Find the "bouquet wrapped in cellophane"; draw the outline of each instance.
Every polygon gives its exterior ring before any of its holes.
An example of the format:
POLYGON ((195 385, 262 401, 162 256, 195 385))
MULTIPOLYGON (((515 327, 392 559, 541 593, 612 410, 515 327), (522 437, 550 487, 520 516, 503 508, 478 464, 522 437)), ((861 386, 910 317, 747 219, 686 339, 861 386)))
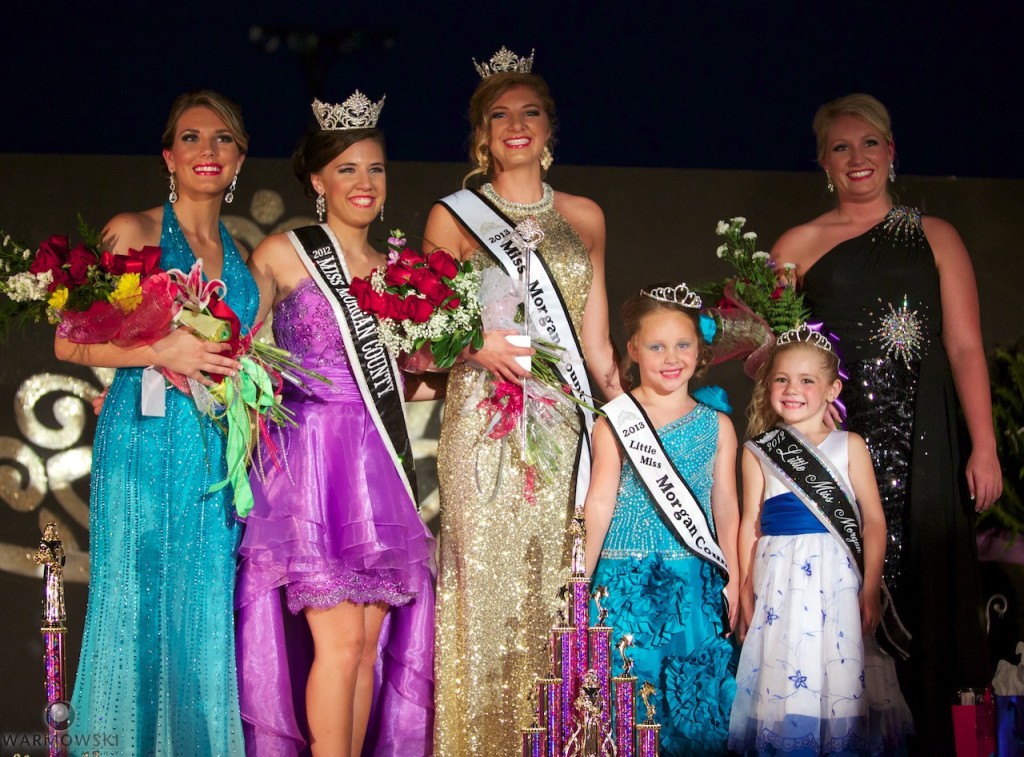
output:
POLYGON ((718 333, 712 345, 715 364, 731 359, 744 360, 744 370, 752 379, 774 345, 776 336, 806 321, 809 316, 802 294, 796 291, 794 266, 790 264, 777 265, 767 252, 757 250, 757 234, 751 231, 744 232, 745 217, 733 217, 728 222, 719 220, 715 233, 725 239, 715 253, 735 269, 735 273, 721 281, 696 288, 708 306, 704 310, 717 321, 718 333))
MULTIPOLYGON (((226 436, 227 478, 212 488, 234 485, 234 503, 240 516, 246 516, 253 503, 246 469, 252 458, 253 442, 261 439, 277 452, 267 426, 293 422, 280 399, 284 380, 304 387, 306 379, 327 380, 299 366, 286 351, 252 340, 258 325, 243 337, 238 317, 225 302, 226 286, 220 280, 204 281, 201 260, 188 272, 160 269, 161 248, 149 246, 119 256, 104 248, 100 235, 79 219, 80 242, 72 246, 68 236, 52 235, 34 251, 15 242, 9 235, 0 233, 0 333, 6 334, 12 325, 45 320, 57 326, 57 334, 75 344, 111 343, 125 348, 154 343, 179 327, 186 327, 201 338, 231 345, 226 355, 241 362, 242 370, 235 376, 210 376, 215 383, 210 389, 194 379, 163 368, 161 372, 173 387, 192 397, 201 413, 213 420, 226 436)), ((142 397, 143 409, 155 404, 142 397)))
MULTIPOLYGON (((466 347, 482 348, 484 331, 509 330, 524 333, 523 286, 496 267, 477 272, 469 261, 461 261, 440 248, 424 254, 408 247, 403 232, 393 229, 387 245, 391 248, 386 265, 373 270, 367 279, 352 279, 351 290, 362 310, 378 317, 381 340, 398 356, 404 371, 449 370, 466 347)), ((515 428, 522 432, 511 437, 520 440, 522 457, 528 466, 528 498, 532 491, 532 479, 537 475, 548 478, 559 451, 552 428, 574 415, 577 402, 559 373, 559 365, 565 358, 565 350, 558 345, 531 336, 528 343, 536 351, 532 357, 523 359, 531 374, 524 386, 494 378, 482 370, 477 378, 477 387, 462 412, 484 409, 492 416, 485 435, 495 440, 509 436, 515 428)))

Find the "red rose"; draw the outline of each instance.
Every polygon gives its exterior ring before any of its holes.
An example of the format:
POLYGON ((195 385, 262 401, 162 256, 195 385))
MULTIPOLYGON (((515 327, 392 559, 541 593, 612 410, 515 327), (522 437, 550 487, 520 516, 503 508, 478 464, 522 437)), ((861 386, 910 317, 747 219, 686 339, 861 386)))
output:
POLYGON ((71 281, 76 285, 81 285, 87 282, 89 269, 96 264, 96 257, 94 253, 86 247, 83 243, 79 243, 69 252, 69 273, 71 281))
POLYGON ((225 354, 229 357, 234 358, 240 354, 241 350, 240 338, 241 326, 239 319, 233 310, 215 294, 210 300, 208 307, 209 313, 215 317, 224 321, 229 325, 231 332, 227 342, 230 346, 230 350, 225 354))
POLYGON ((444 305, 445 308, 449 310, 457 310, 461 303, 461 299, 458 297, 451 297, 444 305))
POLYGON ((771 300, 776 300, 780 298, 784 291, 784 287, 780 285, 781 286, 777 286, 770 296, 771 300))
POLYGON ((376 294, 372 289, 368 281, 361 278, 354 278, 349 286, 349 293, 356 298, 358 307, 366 313, 377 314, 372 308, 371 295, 376 294))
POLYGON ((445 298, 454 293, 451 289, 440 281, 439 277, 428 268, 420 268, 413 271, 409 282, 415 289, 426 297, 432 304, 439 305, 443 302, 445 298))
POLYGON ((404 308, 404 317, 409 319, 418 324, 428 322, 434 311, 434 307, 426 300, 415 296, 411 296, 406 298, 403 304, 404 308))
POLYGON ((398 263, 410 268, 425 264, 427 261, 421 254, 410 248, 406 248, 398 255, 398 263))
POLYGON ((375 304, 376 312, 382 317, 400 320, 405 317, 405 310, 402 298, 396 295, 387 293, 375 293, 375 304))
POLYGON ((722 297, 716 305, 717 309, 724 311, 737 309, 736 303, 727 297, 722 297))
POLYGON ((400 264, 392 264, 387 267, 384 280, 387 285, 398 287, 408 283, 412 273, 412 269, 400 264))
POLYGON ((458 265, 452 255, 445 250, 439 248, 430 253, 427 262, 429 267, 439 276, 454 280, 459 271, 458 265))
POLYGON ((69 252, 69 240, 67 236, 59 236, 53 235, 41 244, 29 269, 31 273, 36 274, 53 271, 55 279, 57 272, 67 260, 69 252))

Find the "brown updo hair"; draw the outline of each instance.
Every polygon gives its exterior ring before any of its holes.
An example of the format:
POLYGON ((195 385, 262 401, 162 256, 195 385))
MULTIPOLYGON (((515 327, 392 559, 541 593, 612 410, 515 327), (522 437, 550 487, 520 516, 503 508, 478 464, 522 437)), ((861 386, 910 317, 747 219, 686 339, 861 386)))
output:
POLYGON ((771 382, 777 360, 780 355, 797 350, 808 350, 820 359, 822 369, 829 384, 839 379, 839 357, 833 352, 824 350, 806 341, 794 341, 781 345, 775 345, 770 356, 758 369, 750 402, 747 412, 748 422, 746 432, 748 438, 755 438, 776 425, 781 420, 771 404, 771 382))
MULTIPOLYGON (((627 342, 632 341, 640 329, 645 317, 661 311, 671 311, 683 314, 692 321, 698 341, 697 367, 694 376, 701 376, 710 364, 713 356, 712 346, 705 340, 700 322, 700 310, 692 308, 686 308, 675 303, 655 299, 644 293, 661 287, 675 288, 675 283, 659 282, 645 287, 624 302, 621 311, 623 326, 627 342)), ((621 370, 623 374, 628 373, 634 364, 627 349, 621 361, 621 370)))
POLYGON ((312 197, 316 195, 310 177, 318 173, 352 145, 365 140, 377 142, 386 156, 384 135, 378 128, 335 130, 322 130, 318 126, 311 128, 303 135, 295 149, 292 157, 293 169, 297 178, 303 185, 307 196, 312 197))
POLYGON ((812 124, 816 137, 818 163, 823 164, 827 149, 827 136, 833 122, 841 116, 854 116, 862 119, 879 131, 890 145, 893 143, 890 115, 884 105, 873 96, 861 93, 854 93, 833 100, 821 106, 816 112, 812 124))
POLYGON ((469 111, 469 119, 472 130, 470 137, 469 157, 474 169, 464 177, 463 187, 471 177, 477 175, 490 176, 493 171, 488 145, 490 135, 491 119, 490 112, 495 102, 510 89, 519 86, 525 86, 533 91, 548 118, 551 135, 547 147, 554 148, 557 123, 555 104, 546 81, 535 73, 505 72, 490 75, 479 83, 470 100, 469 111))
MULTIPOLYGON (((208 108, 218 115, 233 138, 242 155, 247 153, 249 142, 249 136, 245 128, 241 110, 237 104, 217 92, 210 90, 197 90, 178 96, 173 102, 161 140, 162 148, 167 151, 173 147, 178 121, 185 111, 194 107, 208 108)), ((165 173, 169 174, 165 164, 161 160, 165 173)))

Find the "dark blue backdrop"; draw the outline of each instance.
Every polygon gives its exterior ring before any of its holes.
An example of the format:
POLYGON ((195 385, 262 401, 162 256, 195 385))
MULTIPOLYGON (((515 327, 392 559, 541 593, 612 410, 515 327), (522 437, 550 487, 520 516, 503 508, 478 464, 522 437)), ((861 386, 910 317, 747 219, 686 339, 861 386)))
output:
POLYGON ((557 158, 568 164, 812 171, 815 153, 809 124, 817 104, 855 90, 877 95, 893 112, 900 170, 912 174, 1024 178, 1021 132, 1024 92, 1019 36, 1024 14, 1019 3, 621 2, 565 0, 500 2, 257 2, 73 3, 19 4, 18 18, 5 18, 0 37, 0 152, 154 154, 167 108, 176 93, 205 85, 220 90, 242 103, 253 138, 253 156, 286 157, 308 121, 312 93, 337 101, 357 86, 375 98, 386 92, 389 100, 381 122, 389 137, 391 157, 403 160, 462 161, 466 139, 466 102, 477 79, 469 58, 487 58, 503 43, 522 53, 537 48, 536 70, 548 78, 558 102, 563 124, 557 158))

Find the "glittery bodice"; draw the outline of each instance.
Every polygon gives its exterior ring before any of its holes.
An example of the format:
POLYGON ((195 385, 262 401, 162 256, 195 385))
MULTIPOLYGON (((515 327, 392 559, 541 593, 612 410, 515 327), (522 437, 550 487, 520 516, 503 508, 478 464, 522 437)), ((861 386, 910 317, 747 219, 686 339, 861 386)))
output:
MULTIPOLYGON (((663 523, 656 506, 632 465, 624 460, 613 518, 602 549, 602 557, 620 558, 629 555, 639 556, 654 552, 670 559, 694 556, 663 523)), ((699 402, 693 411, 656 431, 667 453, 696 496, 713 530, 713 519, 710 507, 710 496, 714 465, 717 449, 718 419, 716 411, 699 402)))
POLYGON ((942 317, 938 274, 932 250, 922 230, 919 210, 896 205, 882 221, 864 234, 838 244, 814 264, 804 276, 803 289, 814 318, 823 322, 842 337, 840 348, 845 359, 858 360, 883 354, 896 335, 891 332, 903 319, 891 320, 894 313, 905 312, 910 324, 921 328, 921 347, 925 350, 941 344, 942 317))
MULTIPOLYGON (((537 675, 548 668, 546 639, 560 606, 558 592, 567 577, 572 546, 565 531, 574 500, 574 462, 580 432, 575 416, 555 427, 554 436, 559 450, 552 466, 552 481, 536 480, 533 502, 526 500, 527 476, 516 445, 508 439, 488 439, 489 416, 478 408, 481 372, 462 362, 450 372, 438 454, 438 473, 441 501, 441 527, 438 596, 435 754, 443 756, 508 755, 519 738, 519 729, 530 720, 529 695, 537 675)), ((561 292, 578 335, 593 273, 586 248, 572 227, 548 202, 533 206, 516 206, 497 199, 496 204, 515 223, 532 214, 546 234, 539 250, 561 292)), ((489 256, 479 250, 471 260, 482 268, 493 264, 489 256)))
MULTIPOLYGON (((550 200, 527 205, 510 203, 494 193, 485 193, 507 217, 517 223, 532 215, 544 231, 545 237, 539 246, 538 251, 551 273, 561 292, 575 329, 578 336, 582 328, 582 321, 593 273, 589 255, 580 237, 564 217, 556 210, 550 200)), ((472 257, 473 266, 480 269, 497 265, 484 250, 476 250, 472 257)))

